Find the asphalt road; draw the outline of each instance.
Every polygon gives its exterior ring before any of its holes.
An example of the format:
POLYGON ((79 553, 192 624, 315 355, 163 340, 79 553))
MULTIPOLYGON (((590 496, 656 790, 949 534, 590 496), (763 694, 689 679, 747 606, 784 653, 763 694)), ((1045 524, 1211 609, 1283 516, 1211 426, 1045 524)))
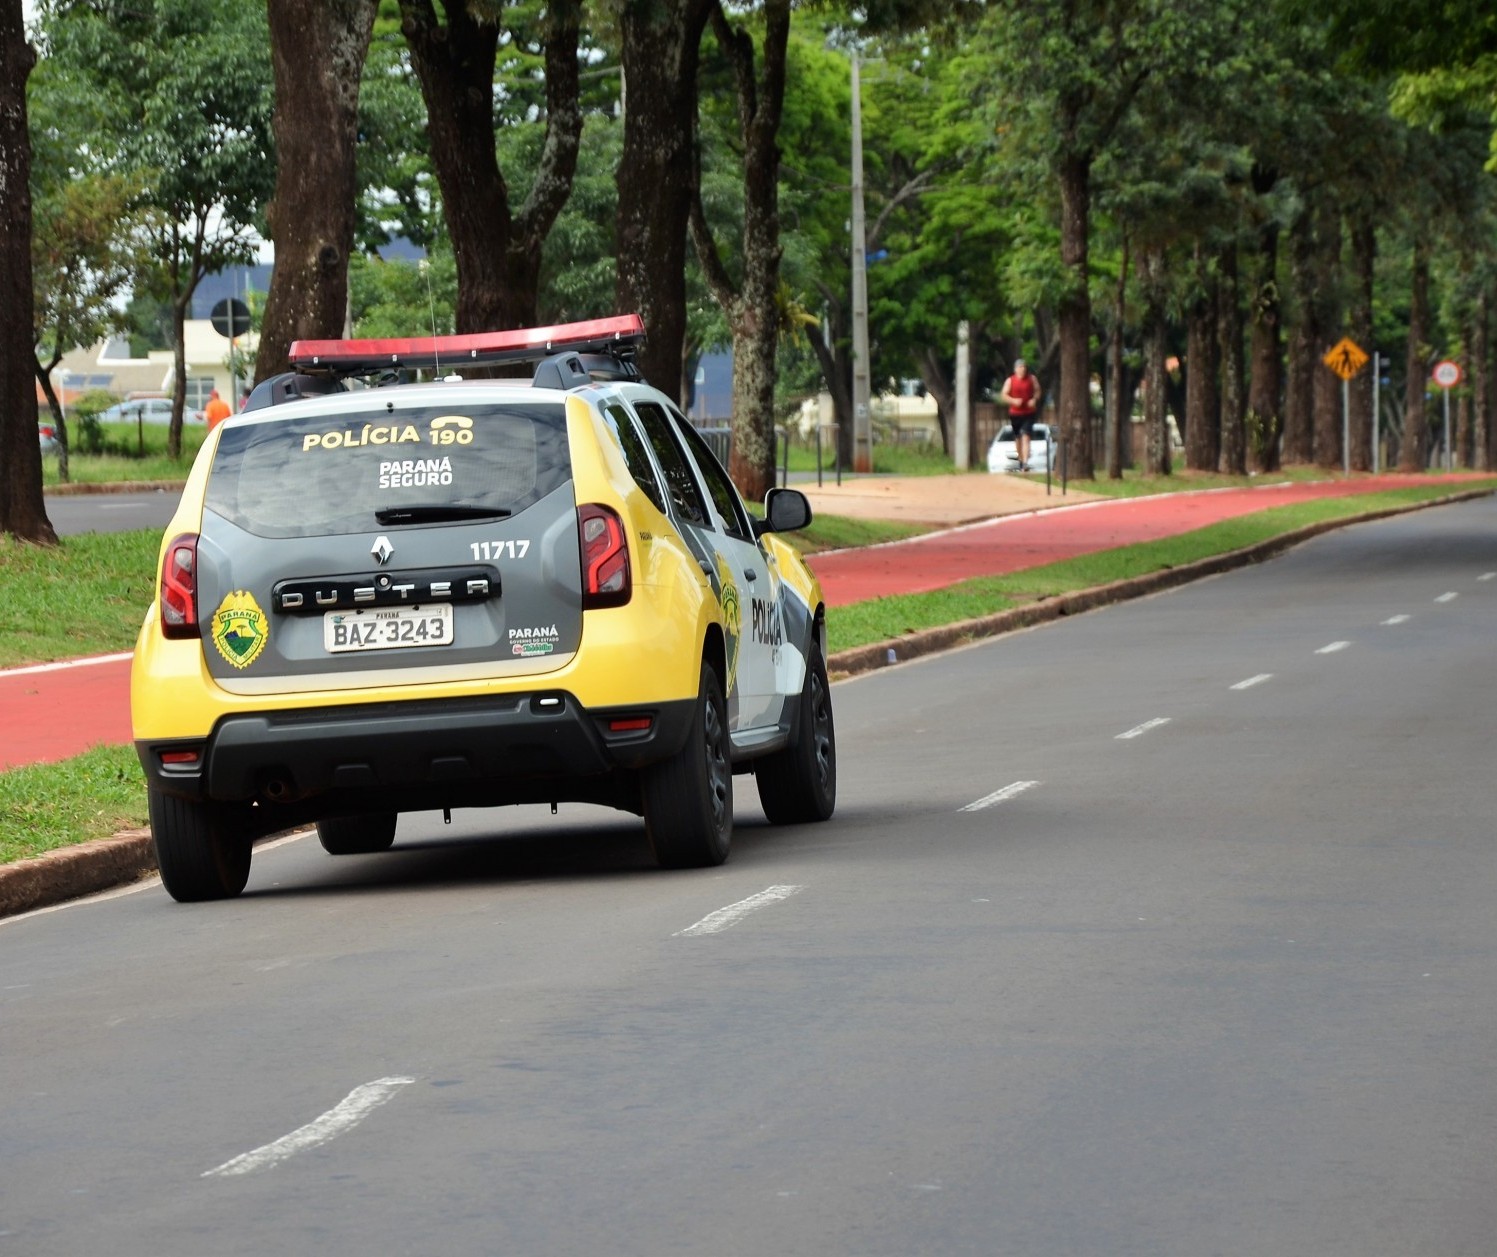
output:
POLYGON ((571 807, 405 819, 393 854, 334 860, 305 838, 259 851, 246 897, 225 905, 174 906, 158 886, 0 923, 0 1253, 49 1254, 814 1254, 1381 1255, 1490 1253, 1497 1228, 1497 863, 1493 850, 1490 686, 1497 591, 1497 504, 1488 499, 1341 530, 1260 567, 835 685, 842 802, 828 825, 774 830, 759 819, 751 780, 737 779, 741 821, 732 862, 715 872, 657 873, 631 818, 571 807))
POLYGON ((58 535, 71 535, 88 532, 110 533, 146 528, 163 529, 170 520, 180 496, 176 491, 155 490, 142 492, 118 493, 47 494, 45 502, 48 517, 58 535))

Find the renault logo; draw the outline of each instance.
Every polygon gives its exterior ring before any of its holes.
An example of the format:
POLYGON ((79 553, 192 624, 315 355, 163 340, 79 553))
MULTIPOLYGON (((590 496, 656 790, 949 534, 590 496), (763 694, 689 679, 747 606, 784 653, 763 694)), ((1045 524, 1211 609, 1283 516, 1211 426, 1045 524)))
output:
POLYGON ((393 547, 387 538, 381 534, 376 540, 371 548, 371 553, 380 565, 387 564, 393 553, 393 547))

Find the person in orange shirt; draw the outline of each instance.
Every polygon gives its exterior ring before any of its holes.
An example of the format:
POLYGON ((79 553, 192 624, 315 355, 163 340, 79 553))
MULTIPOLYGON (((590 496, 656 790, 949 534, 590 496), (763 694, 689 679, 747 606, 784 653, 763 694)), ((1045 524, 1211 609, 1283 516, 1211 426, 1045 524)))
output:
POLYGON ((204 416, 209 430, 224 419, 230 416, 231 410, 227 402, 223 400, 216 389, 210 392, 210 397, 204 412, 204 416))

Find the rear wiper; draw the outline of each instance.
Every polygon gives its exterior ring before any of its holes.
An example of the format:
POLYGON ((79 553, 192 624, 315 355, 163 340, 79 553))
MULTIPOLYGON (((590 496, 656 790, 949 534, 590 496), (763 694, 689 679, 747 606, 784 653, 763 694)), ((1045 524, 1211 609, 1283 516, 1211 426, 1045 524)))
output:
POLYGON ((512 513, 509 509, 450 503, 425 504, 383 508, 375 511, 375 518, 381 524, 436 522, 472 519, 493 519, 509 517, 512 513))

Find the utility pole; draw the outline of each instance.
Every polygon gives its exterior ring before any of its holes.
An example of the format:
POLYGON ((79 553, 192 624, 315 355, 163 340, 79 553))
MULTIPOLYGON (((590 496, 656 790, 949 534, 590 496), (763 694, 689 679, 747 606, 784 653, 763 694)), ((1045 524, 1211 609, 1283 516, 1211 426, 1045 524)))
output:
POLYGON ((1372 399, 1372 472, 1377 475, 1380 470, 1380 374, 1381 368, 1380 353, 1373 351, 1372 399))
POLYGON ((972 432, 970 394, 970 329, 968 320, 958 322, 955 373, 955 387, 954 444, 953 459, 956 469, 960 471, 969 470, 971 465, 971 438, 972 432))
POLYGON ((866 238, 864 198, 859 57, 854 51, 851 61, 852 204, 851 209, 852 330, 853 338, 852 393, 853 415, 853 471, 863 473, 872 472, 869 350, 868 343, 868 305, 866 275, 866 238))

